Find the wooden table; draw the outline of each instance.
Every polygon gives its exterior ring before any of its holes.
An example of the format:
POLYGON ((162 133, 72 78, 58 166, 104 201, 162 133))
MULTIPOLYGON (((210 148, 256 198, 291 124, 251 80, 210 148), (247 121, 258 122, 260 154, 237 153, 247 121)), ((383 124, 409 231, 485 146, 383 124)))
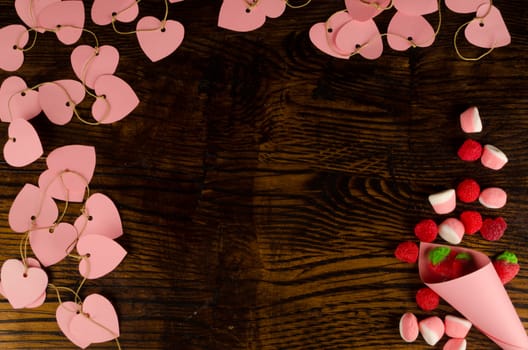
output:
MULTIPOLYGON (((520 275, 506 287, 524 325, 528 327, 528 249, 526 245, 528 177, 528 83, 527 8, 522 0, 496 2, 510 30, 513 42, 475 63, 458 59, 452 43, 455 30, 473 16, 453 13, 442 5, 443 24, 434 45, 398 53, 386 46, 381 58, 371 61, 355 56, 345 61, 323 54, 309 41, 309 28, 344 7, 344 2, 315 0, 303 9, 289 9, 254 32, 238 33, 216 27, 221 1, 187 1, 170 5, 169 17, 185 25, 185 41, 172 56, 152 64, 139 48, 135 35, 116 35, 110 26, 94 26, 89 15, 92 1, 86 1, 86 27, 96 33, 101 45, 115 45, 122 56, 115 74, 132 85, 141 102, 129 117, 110 125, 88 126, 74 119, 65 126, 52 125, 43 115, 32 120, 44 146, 44 157, 26 168, 13 168, 2 161, 0 167, 2 192, 0 204, 1 260, 20 257, 18 247, 22 235, 10 230, 7 220, 11 204, 24 183, 36 184, 40 173, 46 168, 45 156, 57 147, 73 144, 94 145, 98 159, 90 190, 108 195, 119 207, 125 234, 117 240, 129 253, 114 273, 86 283, 80 294, 102 293, 114 303, 120 319, 122 349, 260 349, 264 350, 357 349, 429 349, 420 337, 414 345, 403 342, 398 333, 399 316, 409 310, 421 318, 455 312, 445 301, 433 312, 419 311, 413 297, 421 285, 416 266, 397 261, 392 254, 399 241, 416 240, 412 227, 424 217, 440 222, 444 216, 434 214, 427 201, 428 195, 454 186, 465 177, 475 178, 483 187, 498 186, 508 191, 508 204, 501 210, 484 209, 477 204, 458 205, 455 216, 465 209, 477 209, 486 217, 504 216, 509 228, 501 241, 488 242, 478 235, 465 237, 461 244, 492 256, 507 249, 516 252, 522 265, 520 275), (472 104, 479 107, 485 130, 471 137, 483 143, 496 144, 511 160, 500 172, 459 160, 455 152, 467 136, 460 129, 458 115, 472 104)), ((0 349, 74 349, 55 324, 56 294, 49 289, 46 304, 36 309, 13 310, 5 299, 0 300, 0 349)), ((30 86, 58 79, 75 79, 68 60, 74 46, 60 44, 52 33, 40 34, 34 48, 26 53, 25 65, 15 73, 0 71, 0 80, 14 74, 23 77, 30 86)), ((46 270, 55 285, 75 287, 80 280, 75 259, 68 259, 46 270)), ((469 349, 497 349, 489 339, 473 328, 468 337, 469 349)), ((0 1, 0 25, 19 24, 11 1, 0 1)), ((140 2, 140 15, 163 16, 163 1, 146 0, 140 2)), ((467 46, 461 34, 459 45, 467 56, 476 56, 485 51, 467 46)), ((390 10, 375 19, 383 32, 394 12, 390 10)), ((77 106, 81 115, 90 116, 91 98, 77 106)), ((114 342, 92 345, 92 349, 117 349, 114 342)), ((93 38, 87 32, 77 44, 93 45, 93 38)), ((121 30, 134 30, 134 24, 120 24, 121 30)), ((7 141, 7 123, 2 123, 2 134, 7 141)), ((68 221, 78 214, 74 211, 65 216, 68 221)), ((437 14, 426 16, 434 24, 437 14)))

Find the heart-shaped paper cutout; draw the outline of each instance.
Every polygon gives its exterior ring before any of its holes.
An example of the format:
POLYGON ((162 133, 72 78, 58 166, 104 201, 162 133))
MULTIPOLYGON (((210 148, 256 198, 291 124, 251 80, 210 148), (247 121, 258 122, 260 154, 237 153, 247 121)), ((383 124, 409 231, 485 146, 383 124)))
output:
POLYGON ((435 31, 429 22, 422 16, 409 16, 397 10, 389 23, 387 39, 389 46, 395 50, 400 51, 405 51, 414 44, 415 46, 424 47, 432 45, 435 39, 435 31))
POLYGON ((25 186, 20 190, 12 204, 9 212, 8 219, 9 225, 13 231, 22 233, 34 228, 47 227, 52 226, 58 217, 58 208, 54 200, 41 189, 31 184, 25 184, 25 186))
POLYGON ((218 18, 218 26, 222 28, 240 32, 248 32, 260 28, 266 22, 266 15, 262 6, 259 5, 251 7, 243 0, 224 0, 221 7, 218 18))
POLYGON ((32 163, 41 157, 43 150, 39 136, 33 126, 26 119, 15 119, 9 124, 8 133, 9 137, 3 148, 3 153, 5 161, 10 165, 16 167, 23 167, 32 163))
POLYGON ((115 47, 107 45, 101 46, 97 49, 87 45, 80 45, 73 50, 70 58, 73 70, 79 80, 93 90, 95 81, 100 75, 111 75, 115 73, 119 62, 119 52, 115 47))
POLYGON ((81 310, 81 306, 73 302, 63 302, 56 308, 56 320, 59 327, 63 333, 73 344, 82 349, 86 348, 92 343, 86 339, 79 339, 75 337, 72 333, 70 329, 70 325, 73 319, 81 310))
MULTIPOLYGON (((35 308, 39 307, 45 302, 46 296, 46 292, 45 292, 33 302, 25 306, 25 308, 35 308)), ((31 258, 27 258, 26 263, 29 267, 33 267, 40 268, 41 266, 37 259, 31 258)), ((5 293, 2 286, 0 281, 0 295, 7 299, 5 296, 5 293)))
POLYGON ((349 13, 352 18, 358 21, 365 21, 373 18, 378 15, 390 6, 391 0, 380 0, 382 1, 374 0, 345 0, 345 4, 347 9, 349 13))
POLYGON ((112 200, 104 194, 96 193, 87 198, 84 208, 84 213, 76 219, 74 225, 79 233, 79 236, 89 235, 93 234, 106 236, 111 239, 115 239, 119 237, 123 234, 122 222, 117 208, 112 200))
POLYGON ((52 4, 62 0, 15 0, 14 4, 17 13, 19 17, 28 27, 41 31, 38 27, 38 20, 37 22, 38 15, 43 9, 52 4))
POLYGON ((495 48, 509 45, 511 41, 511 37, 500 11, 493 5, 490 10, 488 5, 482 5, 478 10, 475 19, 469 23, 465 29, 465 38, 473 45, 483 48, 495 48))
POLYGON ((48 156, 46 161, 48 169, 40 175, 38 182, 40 188, 45 189, 47 194, 57 199, 66 201, 79 202, 83 201, 85 190, 92 178, 95 169, 96 159, 95 150, 93 146, 76 145, 68 145, 53 150, 48 156))
POLYGON ((336 46, 343 51, 352 53, 357 50, 357 53, 368 59, 375 59, 380 57, 383 51, 383 44, 379 30, 373 19, 361 22, 354 20, 347 22, 337 33, 335 39, 336 46))
POLYGON ((74 316, 70 323, 69 329, 74 338, 84 343, 100 343, 109 341, 118 338, 120 334, 119 326, 119 322, 116 311, 110 301, 101 295, 97 294, 92 294, 84 299, 82 306, 82 312, 74 316))
POLYGON ((44 8, 38 15, 38 22, 39 26, 47 30, 55 32, 56 35, 59 41, 66 45, 70 45, 73 44, 79 40, 83 32, 85 18, 84 5, 82 0, 70 0, 68 1, 62 1, 54 3, 44 8))
POLYGON ((169 0, 170 3, 176 3, 181 2, 184 0, 169 0))
POLYGON ((148 16, 140 19, 137 24, 136 29, 136 33, 139 44, 142 50, 152 62, 156 62, 172 54, 181 44, 183 40, 185 31, 183 25, 179 22, 172 20, 167 20, 163 23, 158 19, 152 16, 148 16))
POLYGON ((70 121, 73 116, 75 106, 81 102, 85 96, 85 89, 80 82, 73 80, 60 80, 52 82, 46 83, 39 87, 38 93, 39 95, 39 102, 44 113, 52 123, 59 125, 64 125, 70 121))
POLYGON ((94 23, 104 26, 110 24, 114 15, 116 21, 127 23, 131 22, 137 18, 139 12, 139 8, 136 0, 114 0, 110 1, 106 0, 94 0, 91 10, 91 16, 94 23))
POLYGON ((420 15, 424 15, 432 13, 438 11, 438 0, 423 0, 419 1, 413 0, 393 0, 394 7, 399 11, 408 15, 415 16, 420 15))
POLYGON ((0 278, 5 295, 12 307, 16 309, 24 308, 25 306, 30 305, 40 298, 46 290, 48 282, 48 276, 41 268, 33 267, 28 267, 27 270, 21 261, 14 259, 9 259, 3 263, 0 273, 0 278))
POLYGON ((63 260, 71 251, 74 247, 77 239, 77 231, 75 227, 68 223, 61 223, 51 228, 47 228, 31 231, 29 237, 30 245, 35 255, 42 264, 46 267, 53 265, 63 260))
POLYGON ((22 49, 27 43, 29 39, 28 30, 24 26, 15 24, 14 25, 10 25, 0 28, 0 52, 3 52, 0 56, 0 69, 7 71, 16 71, 21 67, 24 61, 24 52, 22 49))
POLYGON ((284 12, 286 7, 286 1, 282 0, 259 0, 257 7, 261 7, 262 11, 265 13, 266 17, 273 18, 277 18, 281 16, 284 12))
POLYGON ((335 44, 335 35, 343 26, 343 25, 352 20, 352 19, 346 10, 344 11, 340 11, 329 17, 326 23, 317 23, 312 26, 309 33, 310 40, 318 49, 336 58, 348 59, 350 56, 350 52, 342 52, 335 44))
POLYGON ((445 4, 450 10, 454 12, 463 14, 476 12, 479 7, 484 4, 490 5, 490 0, 445 0, 445 4))
POLYGON ((139 103, 139 99, 130 85, 120 78, 113 75, 104 75, 97 78, 94 85, 95 91, 98 96, 105 96, 96 99, 92 106, 92 114, 95 120, 96 120, 102 124, 109 124, 121 120, 133 111, 139 103))
POLYGON ((77 250, 80 256, 84 256, 79 265, 79 271, 82 276, 88 279, 97 279, 111 272, 119 265, 126 255, 127 253, 118 243, 105 236, 92 234, 93 235, 83 235, 79 240, 77 244, 77 250))
POLYGON ((38 97, 38 92, 27 88, 27 85, 23 79, 17 76, 10 76, 3 81, 0 87, 0 119, 4 122, 11 122, 12 120, 20 118, 28 120, 38 115, 41 111, 41 109, 38 97))

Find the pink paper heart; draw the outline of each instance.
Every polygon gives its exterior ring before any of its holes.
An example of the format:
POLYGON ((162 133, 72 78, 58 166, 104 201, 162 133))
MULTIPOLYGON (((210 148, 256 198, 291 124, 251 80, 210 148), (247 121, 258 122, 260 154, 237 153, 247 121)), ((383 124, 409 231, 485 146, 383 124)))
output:
MULTIPOLYGON (((40 307, 45 301, 46 297, 46 293, 44 290, 44 293, 33 302, 25 306, 25 308, 35 308, 40 307)), ((31 258, 27 258, 26 263, 29 267, 33 267, 40 268, 41 266, 37 259, 31 258)), ((5 295, 3 288, 0 281, 0 294, 6 298, 5 295)))
POLYGON ((59 327, 63 333, 73 344, 82 349, 87 348, 91 343, 91 341, 84 339, 77 339, 70 329, 70 326, 73 319, 81 310, 81 306, 73 302, 63 302, 56 308, 56 317, 57 323, 59 327))
POLYGON ((95 193, 88 198, 84 207, 84 213, 76 219, 74 225, 79 233, 79 236, 89 235, 93 234, 106 236, 111 239, 115 239, 119 237, 123 234, 122 222, 117 208, 111 199, 105 195, 100 193, 95 193))
POLYGON ((499 10, 493 5, 490 10, 488 5, 483 5, 478 8, 475 19, 469 23, 465 29, 465 38, 473 45, 484 48, 495 48, 509 45, 511 41, 511 37, 505 23, 499 10))
POLYGON ((53 265, 63 260, 71 251, 75 245, 75 241, 77 240, 77 231, 75 227, 68 223, 60 223, 52 228, 44 228, 31 231, 29 237, 30 245, 35 255, 42 264, 46 267, 53 265))
POLYGON ((118 243, 105 236, 92 234, 93 235, 83 235, 79 240, 77 244, 77 250, 80 256, 89 256, 82 259, 79 264, 79 271, 82 276, 91 279, 97 279, 111 272, 119 265, 126 255, 127 253, 118 243))
POLYGON ((41 268, 29 267, 26 269, 21 261, 14 259, 8 259, 3 264, 0 273, 0 278, 5 295, 12 307, 16 309, 24 308, 25 306, 30 305, 40 298, 47 288, 48 280, 48 276, 41 268))
POLYGON ((94 85, 95 91, 98 96, 106 96, 103 98, 97 98, 92 107, 92 114, 95 120, 96 120, 102 124, 109 124, 121 120, 133 111, 139 103, 139 100, 133 89, 123 80, 113 75, 104 75, 97 78, 94 85))
POLYGON ((31 184, 25 184, 25 186, 20 190, 12 204, 9 212, 8 219, 9 224, 12 230, 16 232, 26 232, 33 228, 44 227, 49 227, 58 219, 58 208, 54 200, 41 189, 31 184))
POLYGON ((41 109, 38 97, 38 92, 27 88, 27 85, 23 79, 17 76, 10 76, 3 81, 0 87, 0 119, 4 122, 11 122, 12 120, 20 118, 28 120, 38 115, 41 111, 41 109))
POLYGON ((41 157, 43 150, 39 136, 33 126, 26 119, 15 119, 10 124, 8 130, 9 139, 7 141, 4 146, 3 151, 4 158, 9 165, 16 167, 23 167, 32 163, 41 157))
POLYGON ((286 7, 286 1, 282 0, 259 0, 258 7, 261 7, 266 16, 266 17, 273 18, 277 18, 281 16, 284 12, 286 7))
POLYGON ((95 169, 96 157, 94 147, 81 145, 68 145, 53 150, 48 156, 46 161, 48 169, 40 175, 38 182, 40 188, 45 189, 48 194, 54 198, 65 201, 82 202, 86 187, 91 180, 95 169))
POLYGON ((82 0, 68 0, 54 3, 44 8, 38 15, 38 22, 39 26, 46 30, 54 31, 59 41, 66 45, 70 45, 73 44, 79 40, 83 32, 85 18, 84 5, 82 0))
POLYGON ((89 87, 93 89, 95 81, 100 75, 111 75, 115 73, 119 62, 119 52, 115 47, 107 45, 101 46, 97 49, 87 45, 79 45, 72 52, 70 59, 74 72, 79 80, 89 87))
POLYGON ((463 13, 461 14, 476 12, 479 7, 484 4, 490 4, 490 0, 445 0, 445 5, 452 11, 458 13, 463 13))
POLYGON ((395 50, 400 51, 404 51, 412 46, 411 42, 420 47, 426 47, 432 45, 435 39, 435 31, 429 22, 422 16, 410 16, 397 11, 392 18, 389 24, 387 39, 389 46, 395 50))
POLYGON ((379 30, 373 19, 361 22, 354 20, 348 22, 338 31, 335 38, 336 46, 343 51, 352 53, 356 51, 365 58, 370 59, 375 59, 380 57, 383 51, 383 44, 379 30))
POLYGON ((75 338, 84 343, 100 343, 109 341, 118 338, 120 334, 119 326, 119 322, 116 311, 110 301, 101 295, 97 294, 92 294, 84 299, 82 306, 82 313, 75 315, 71 321, 69 329, 71 333, 75 338))
POLYGON ((218 22, 218 26, 225 29, 241 32, 248 32, 260 28, 266 22, 266 15, 262 6, 256 6, 250 7, 244 0, 224 0, 219 13, 218 22))
POLYGON ((139 44, 142 50, 152 62, 156 62, 172 54, 181 44, 183 40, 185 31, 183 25, 179 22, 172 20, 167 20, 163 23, 158 19, 150 15, 139 20, 136 27, 136 33, 139 44))
POLYGON ((60 80, 49 83, 46 83, 39 87, 38 93, 39 97, 39 102, 44 113, 52 123, 59 125, 64 125, 70 121, 73 115, 75 106, 81 102, 85 96, 85 89, 80 82, 73 80, 60 80))
POLYGON ((131 22, 137 18, 139 12, 139 8, 136 0, 114 0, 110 1, 106 0, 94 0, 91 10, 91 16, 94 23, 104 26, 111 23, 114 15, 116 21, 127 23, 131 22))
POLYGON ((181 2, 184 0, 169 0, 170 3, 176 3, 181 2))
POLYGON ((21 25, 13 24, 0 28, 0 52, 3 52, 0 56, 0 69, 7 71, 16 71, 21 67, 24 61, 24 52, 22 51, 29 39, 29 35, 27 29, 21 25))
POLYGON ((37 21, 38 15, 45 7, 62 0, 15 0, 14 4, 17 13, 20 18, 28 27, 39 30, 37 21))
POLYGON ((429 14, 438 11, 438 0, 423 0, 419 1, 413 0, 393 0, 394 7, 399 11, 408 15, 415 16, 429 14))
POLYGON ((338 58, 346 59, 350 58, 350 52, 343 52, 335 45, 335 38, 336 34, 343 26, 343 25, 352 20, 347 11, 340 11, 329 17, 326 23, 322 22, 314 24, 309 31, 309 36, 311 41, 319 50, 332 56, 338 58))
POLYGON ((378 15, 386 9, 387 9, 390 4, 391 0, 380 0, 382 1, 374 0, 345 0, 345 4, 347 9, 349 13, 352 18, 358 21, 365 21, 373 18, 378 15))

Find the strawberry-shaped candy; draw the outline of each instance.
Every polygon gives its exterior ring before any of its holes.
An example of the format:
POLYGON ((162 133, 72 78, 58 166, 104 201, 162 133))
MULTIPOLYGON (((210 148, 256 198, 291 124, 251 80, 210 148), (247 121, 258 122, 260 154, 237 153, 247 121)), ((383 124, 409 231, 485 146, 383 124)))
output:
POLYGON ((428 256, 429 262, 431 266, 431 270, 442 280, 450 279, 451 274, 451 268, 452 260, 454 260, 455 255, 451 255, 451 248, 443 246, 439 246, 434 248, 429 251, 428 256))
POLYGON ((512 280, 518 273, 520 269, 520 265, 518 264, 518 260, 515 254, 508 251, 506 251, 501 254, 493 261, 493 265, 502 283, 506 284, 512 280))
POLYGON ((452 263, 451 278, 457 278, 467 274, 473 271, 474 269, 473 259, 472 259, 471 255, 465 252, 461 252, 456 254, 455 258, 452 263))

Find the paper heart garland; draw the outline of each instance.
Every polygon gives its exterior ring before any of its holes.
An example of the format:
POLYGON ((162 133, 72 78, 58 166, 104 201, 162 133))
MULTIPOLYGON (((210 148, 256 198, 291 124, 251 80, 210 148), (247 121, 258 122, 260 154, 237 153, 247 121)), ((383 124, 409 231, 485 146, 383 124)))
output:
POLYGON ((53 82, 45 83, 39 87, 38 94, 39 98, 39 102, 44 113, 52 123, 59 125, 64 125, 70 121, 74 113, 75 106, 81 102, 85 96, 85 89, 80 82, 73 80, 61 80, 53 82))
POLYGON ((94 84, 97 78, 102 75, 113 75, 117 68, 119 61, 119 52, 115 47, 106 45, 96 48, 86 45, 80 45, 73 50, 70 57, 72 67, 78 79, 90 88, 94 89, 94 84))
POLYGON ((383 0, 379 1, 375 0, 367 0, 369 1, 361 0, 345 0, 345 4, 349 14, 354 19, 358 21, 365 21, 373 18, 378 15, 390 6, 391 0, 383 0))
POLYGON ((368 59, 375 59, 380 57, 383 51, 383 44, 379 30, 374 20, 371 19, 366 21, 361 22, 354 20, 348 22, 339 29, 335 37, 335 44, 341 51, 353 53, 357 50, 357 53, 368 59))
POLYGON ((336 46, 335 39, 336 33, 338 33, 342 26, 352 20, 352 18, 347 11, 340 11, 330 16, 326 23, 324 22, 316 23, 310 28, 309 35, 311 42, 320 50, 334 57, 339 58, 346 59, 350 58, 350 52, 343 52, 336 46))
POLYGON ((15 0, 14 5, 17 13, 20 19, 29 27, 37 30, 43 32, 38 26, 38 22, 37 20, 38 16, 43 9, 52 4, 62 0, 15 0))
POLYGON ((420 47, 426 47, 432 45, 435 39, 435 33, 434 29, 428 21, 422 16, 411 16, 398 11, 397 11, 392 18, 389 24, 387 39, 389 46, 395 50, 400 51, 404 51, 411 47, 413 44, 420 47))
POLYGON ((167 20, 163 22, 156 18, 151 16, 147 16, 138 21, 136 28, 136 33, 138 41, 142 50, 152 62, 156 62, 168 56, 176 50, 181 44, 184 38, 185 31, 183 25, 179 22, 172 20, 167 20))
POLYGON ((29 39, 29 35, 27 30, 24 26, 13 24, 15 25, 10 25, 0 28, 0 51, 3 55, 0 55, 0 69, 7 71, 16 71, 21 67, 24 61, 24 52, 20 49, 26 46, 29 39))
POLYGON ((465 38, 473 45, 484 48, 495 48, 509 45, 511 41, 511 37, 500 12, 494 5, 490 9, 488 5, 483 5, 478 8, 475 19, 469 23, 465 29, 465 38))
POLYGON ((84 299, 82 306, 82 312, 72 317, 69 328, 72 335, 82 343, 99 343, 109 341, 118 338, 120 334, 118 318, 115 309, 109 300, 98 294, 92 294, 84 299))
POLYGON ((122 79, 113 75, 101 75, 95 82, 94 87, 95 91, 98 96, 105 96, 96 99, 92 106, 92 114, 95 120, 102 124, 107 124, 116 122, 122 119, 131 113, 136 108, 139 103, 139 100, 133 89, 122 79))
POLYGON ((10 76, 4 80, 0 86, 0 119, 4 122, 10 122, 15 119, 19 118, 29 120, 38 115, 42 110, 39 101, 37 92, 28 88, 26 82, 21 78, 17 76, 10 76))
POLYGON ((4 158, 9 165, 16 167, 22 167, 30 164, 37 160, 43 153, 43 148, 39 136, 31 124, 26 119, 15 119, 9 124, 8 133, 9 138, 4 146, 3 151, 4 158))
POLYGON ((73 302, 63 302, 56 308, 56 320, 58 325, 60 329, 64 334, 73 344, 82 349, 87 348, 91 343, 91 341, 82 337, 80 339, 76 337, 72 333, 70 329, 70 325, 73 319, 77 314, 81 312, 81 305, 77 304, 73 302))
POLYGON ((51 197, 38 187, 31 184, 26 184, 18 193, 10 208, 8 218, 9 225, 13 231, 21 233, 26 232, 33 228, 42 227, 49 227, 54 224, 58 217, 58 207, 51 197))
POLYGON ((77 237, 77 231, 74 226, 68 223, 59 223, 59 224, 50 228, 44 228, 31 231, 29 237, 29 242, 33 252, 42 265, 46 267, 53 265, 63 260, 74 248, 77 237))
POLYGON ((83 32, 85 18, 84 5, 82 0, 70 0, 64 1, 56 2, 46 7, 39 12, 38 17, 38 25, 44 29, 50 31, 54 31, 59 41, 66 45, 70 45, 73 44, 79 40, 83 32))
POLYGON ((139 7, 137 1, 133 0, 114 0, 110 1, 106 0, 94 0, 91 10, 91 18, 94 23, 102 26, 110 24, 114 16, 116 21, 127 23, 131 22, 137 18, 139 11, 139 7))
POLYGON ((284 12, 287 3, 283 0, 260 0, 257 5, 251 6, 246 2, 242 0, 224 0, 222 4, 218 18, 218 26, 222 28, 240 32, 245 32, 254 30, 260 28, 265 22, 267 17, 277 18, 284 12))
POLYGON ((0 273, 0 278, 5 296, 8 300, 12 307, 16 309, 23 308, 33 303, 40 298, 47 288, 48 280, 48 276, 41 268, 33 267, 28 267, 27 270, 22 261, 14 259, 8 259, 3 264, 0 273))
POLYGON ((79 271, 82 276, 88 279, 97 279, 113 271, 120 263, 123 260, 127 253, 120 245, 108 237, 94 234, 90 235, 85 235, 80 238, 77 244, 77 251, 80 256, 86 256, 79 262, 79 271))
POLYGON ((93 234, 105 236, 111 239, 115 239, 119 237, 123 234, 122 222, 117 208, 111 199, 105 195, 100 193, 95 193, 88 198, 84 206, 84 213, 76 219, 74 225, 79 233, 79 236, 89 235, 93 235, 93 234))

